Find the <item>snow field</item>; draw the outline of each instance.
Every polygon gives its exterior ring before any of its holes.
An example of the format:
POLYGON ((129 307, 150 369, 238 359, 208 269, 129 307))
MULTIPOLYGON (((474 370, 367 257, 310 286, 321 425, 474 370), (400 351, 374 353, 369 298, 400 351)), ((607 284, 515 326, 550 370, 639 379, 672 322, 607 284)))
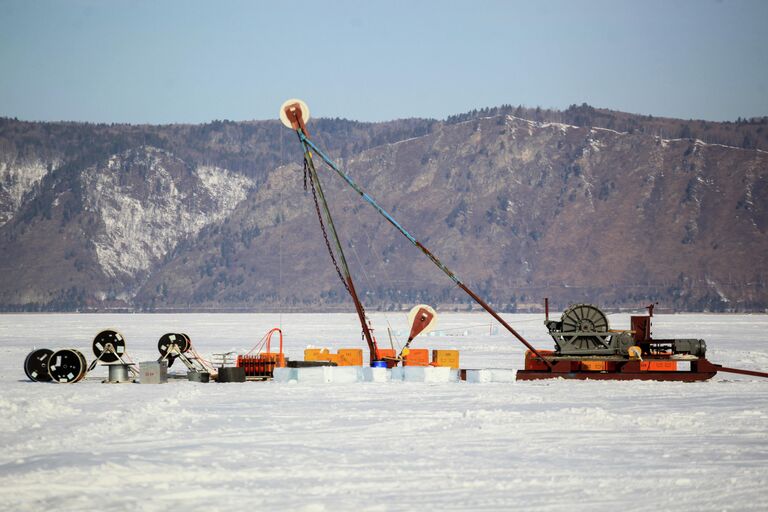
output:
MULTIPOLYGON (((126 336, 128 353, 137 361, 157 359, 157 339, 165 332, 187 332, 203 356, 230 350, 246 351, 281 320, 277 315, 1 315, 0 332, 0 510, 139 510, 257 508, 292 510, 562 510, 752 510, 768 510, 768 380, 722 373, 704 383, 594 381, 482 382, 414 382, 409 379, 374 382, 385 374, 364 367, 362 383, 355 367, 328 382, 298 379, 294 382, 204 384, 175 379, 164 385, 100 384, 107 370, 99 367, 86 381, 72 385, 29 383, 21 366, 31 347, 78 348, 91 360, 91 338, 103 328, 115 327, 126 336)), ((708 341, 710 360, 730 367, 768 369, 768 318, 764 315, 661 315, 654 318, 656 337, 698 337, 708 341)), ((482 324, 487 317, 477 314, 442 314, 437 335, 413 342, 415 347, 460 349, 462 367, 509 375, 523 364, 523 348, 503 332, 461 327, 482 324)), ((363 347, 354 315, 282 315, 287 355, 298 360, 306 346, 363 347)), ((508 315, 511 324, 538 347, 551 347, 539 315, 508 315)), ((609 317, 613 328, 629 324, 626 316, 609 317)), ((386 318, 373 314, 374 325, 382 332, 386 318)), ((405 320, 390 314, 395 329, 404 329, 405 320)))

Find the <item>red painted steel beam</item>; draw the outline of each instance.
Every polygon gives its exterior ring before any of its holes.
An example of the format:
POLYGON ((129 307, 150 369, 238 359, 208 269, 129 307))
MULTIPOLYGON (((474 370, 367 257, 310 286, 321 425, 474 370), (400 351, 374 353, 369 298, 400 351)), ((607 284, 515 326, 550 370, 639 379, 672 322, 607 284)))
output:
POLYGON ((768 373, 764 372, 731 368, 719 365, 715 365, 718 371, 726 372, 745 375, 760 377, 764 378, 768 378, 768 373))
MULTIPOLYGON (((378 349, 376 342, 369 329, 364 309, 356 291, 336 229, 315 169, 311 154, 304 144, 306 160, 309 166, 310 178, 315 182, 320 200, 327 217, 328 224, 335 242, 344 271, 347 288, 352 299, 360 322, 364 337, 369 348, 369 360, 371 365, 379 358, 378 349)), ((303 121, 301 106, 297 102, 286 107, 284 111, 292 126, 299 134, 303 133, 304 137, 309 138, 309 134, 303 121)))

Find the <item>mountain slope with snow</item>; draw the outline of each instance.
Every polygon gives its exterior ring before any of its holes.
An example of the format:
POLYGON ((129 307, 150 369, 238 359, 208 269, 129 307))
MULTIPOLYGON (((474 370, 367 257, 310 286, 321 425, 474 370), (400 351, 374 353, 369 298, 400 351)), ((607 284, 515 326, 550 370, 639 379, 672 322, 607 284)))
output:
MULTIPOLYGON (((546 295, 560 307, 576 301, 594 302, 608 308, 624 308, 655 301, 675 310, 761 311, 768 307, 768 154, 763 149, 728 145, 742 135, 762 138, 764 119, 736 124, 664 120, 581 107, 562 112, 501 108, 437 121, 412 119, 380 123, 319 119, 311 121, 312 136, 352 177, 479 294, 502 310, 533 310, 546 295)), ((327 255, 310 194, 304 191, 300 144, 277 121, 150 126, 26 123, 0 119, 0 161, 8 162, 0 192, 10 219, 0 226, 0 309, 265 309, 344 309, 351 307, 327 255)), ((471 301, 356 195, 345 189, 334 174, 320 170, 359 290, 368 308, 397 309, 420 301, 451 309, 472 307, 471 301)))
POLYGON ((2 250, 6 254, 5 265, 18 261, 25 262, 15 271, 6 273, 2 280, 6 301, 22 300, 32 302, 65 299, 100 301, 116 300, 130 301, 138 283, 142 280, 186 238, 193 237, 207 226, 222 222, 245 197, 254 184, 252 179, 219 167, 201 166, 195 168, 168 152, 148 145, 111 156, 104 161, 66 177, 52 176, 49 191, 38 201, 50 201, 49 210, 22 228, 10 233, 2 250), (63 245, 49 244, 51 237, 69 242, 63 245))

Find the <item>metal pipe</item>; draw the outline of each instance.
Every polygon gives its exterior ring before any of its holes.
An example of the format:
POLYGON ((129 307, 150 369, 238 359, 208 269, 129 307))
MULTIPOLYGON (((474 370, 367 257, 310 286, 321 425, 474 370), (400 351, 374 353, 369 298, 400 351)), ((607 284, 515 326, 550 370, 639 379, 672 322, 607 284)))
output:
POLYGON ((755 371, 749 370, 737 369, 726 367, 719 365, 715 365, 718 371, 740 374, 759 377, 768 378, 768 373, 764 372, 755 371))

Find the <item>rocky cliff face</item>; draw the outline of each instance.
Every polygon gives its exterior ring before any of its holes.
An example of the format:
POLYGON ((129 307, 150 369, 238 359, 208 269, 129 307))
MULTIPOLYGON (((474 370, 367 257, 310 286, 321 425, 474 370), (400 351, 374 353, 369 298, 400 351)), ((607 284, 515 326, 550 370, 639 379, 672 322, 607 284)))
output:
POLYGON ((131 303, 135 291, 160 262, 185 238, 196 235, 204 227, 223 221, 244 198, 254 183, 250 178, 213 166, 191 166, 168 152, 149 146, 142 146, 110 157, 79 172, 46 181, 41 185, 48 188, 35 199, 51 205, 41 214, 31 216, 13 224, 4 232, 2 292, 6 303, 58 303, 62 301, 80 301, 84 303, 115 302, 131 303))
MULTIPOLYGON (((557 308, 577 299, 612 307, 636 307, 657 299, 669 308, 695 310, 762 310, 768 306, 766 286, 768 263, 768 153, 686 139, 666 139, 650 134, 525 119, 506 113, 448 123, 410 121, 371 126, 340 122, 314 135, 321 145, 334 141, 330 150, 358 183, 470 286, 503 310, 528 309, 549 295, 557 308)), ((235 125, 226 127, 231 149, 220 135, 202 144, 194 137, 184 142, 196 128, 148 129, 156 141, 105 155, 89 165, 65 157, 33 172, 16 164, 13 171, 28 192, 15 208, 7 201, 10 220, 0 227, 0 302, 7 308, 125 308, 310 309, 346 308, 350 305, 327 255, 310 196, 302 191, 301 149, 289 132, 265 167, 257 157, 250 169, 235 155, 252 154, 253 147, 235 125)), ((361 294, 368 307, 399 308, 422 300, 447 307, 470 307, 467 298, 434 266, 332 174, 320 171, 361 294)))
POLYGON ((220 222, 245 198, 246 192, 253 184, 252 180, 217 167, 203 166, 192 169, 183 161, 164 151, 151 147, 143 147, 110 157, 104 164, 87 168, 81 177, 84 193, 84 210, 96 213, 100 220, 100 229, 91 237, 97 260, 104 273, 109 277, 125 276, 132 278, 139 274, 151 271, 153 265, 160 261, 184 238, 195 235, 207 225, 220 222))
POLYGON ((29 160, 18 160, 14 158, 7 161, 0 161, 0 208, 0 226, 8 222, 21 207, 27 194, 34 191, 44 177, 60 165, 60 160, 46 161, 34 158, 29 160))

